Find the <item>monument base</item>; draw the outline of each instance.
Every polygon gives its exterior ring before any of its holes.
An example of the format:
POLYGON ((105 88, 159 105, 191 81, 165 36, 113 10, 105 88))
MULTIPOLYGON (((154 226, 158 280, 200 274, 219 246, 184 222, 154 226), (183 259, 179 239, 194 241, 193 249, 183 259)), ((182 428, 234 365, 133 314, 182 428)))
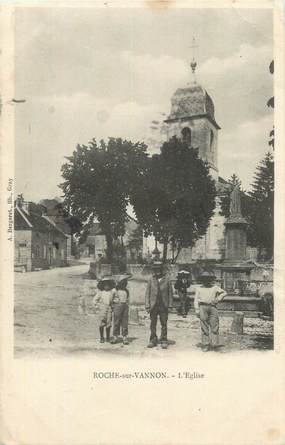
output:
POLYGON ((254 268, 254 264, 250 262, 240 261, 227 261, 227 260, 219 265, 221 272, 221 282, 222 286, 229 294, 242 296, 246 294, 246 289, 247 285, 250 281, 250 271, 254 268))

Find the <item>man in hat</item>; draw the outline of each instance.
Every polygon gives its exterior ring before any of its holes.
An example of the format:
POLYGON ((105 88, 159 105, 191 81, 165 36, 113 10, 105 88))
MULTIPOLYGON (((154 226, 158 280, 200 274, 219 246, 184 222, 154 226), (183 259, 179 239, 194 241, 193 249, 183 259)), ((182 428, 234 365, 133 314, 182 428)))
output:
POLYGON ((219 316, 217 306, 218 302, 222 300, 227 295, 225 291, 215 284, 216 276, 209 272, 203 272, 199 278, 201 286, 197 287, 195 292, 194 305, 196 314, 200 319, 202 339, 202 351, 217 350, 219 345, 219 316), (210 340, 210 330, 211 331, 212 343, 210 340))
POLYGON ((187 296, 187 290, 190 286, 191 282, 190 281, 190 272, 185 270, 180 270, 178 273, 176 281, 174 287, 178 292, 179 297, 180 301, 180 305, 178 311, 178 312, 181 316, 185 318, 187 315, 189 307, 187 296))
POLYGON ((158 341, 156 330, 158 317, 160 318, 161 328, 161 335, 160 340, 161 346, 164 350, 168 347, 167 334, 167 330, 168 310, 172 305, 173 296, 172 285, 170 280, 163 270, 163 265, 160 261, 153 264, 153 275, 149 280, 147 286, 145 298, 145 303, 146 311, 149 312, 151 321, 150 326, 150 341, 148 345, 149 349, 157 345, 158 341))

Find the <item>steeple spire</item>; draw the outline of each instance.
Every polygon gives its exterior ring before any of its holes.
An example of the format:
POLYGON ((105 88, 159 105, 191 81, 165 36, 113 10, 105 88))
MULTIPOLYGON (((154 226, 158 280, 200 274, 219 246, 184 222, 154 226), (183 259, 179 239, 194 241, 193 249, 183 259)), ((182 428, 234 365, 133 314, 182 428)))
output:
POLYGON ((195 84, 196 82, 196 77, 195 72, 197 65, 197 63, 195 57, 195 48, 198 48, 198 45, 196 45, 196 40, 194 36, 193 35, 192 43, 193 44, 189 47, 192 48, 192 59, 190 65, 192 71, 193 81, 195 84))

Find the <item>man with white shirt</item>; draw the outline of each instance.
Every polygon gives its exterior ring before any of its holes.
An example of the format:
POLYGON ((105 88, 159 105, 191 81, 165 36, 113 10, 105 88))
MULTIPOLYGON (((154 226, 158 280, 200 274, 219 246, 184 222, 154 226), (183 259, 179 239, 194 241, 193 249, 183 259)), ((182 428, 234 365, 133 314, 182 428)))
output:
POLYGON ((219 315, 217 307, 218 302, 222 300, 227 294, 225 291, 215 284, 215 276, 208 272, 203 272, 200 278, 201 286, 197 287, 195 292, 194 305, 196 315, 200 318, 202 341, 202 351, 217 350, 219 343, 219 315), (210 340, 210 330, 211 331, 212 343, 210 340))

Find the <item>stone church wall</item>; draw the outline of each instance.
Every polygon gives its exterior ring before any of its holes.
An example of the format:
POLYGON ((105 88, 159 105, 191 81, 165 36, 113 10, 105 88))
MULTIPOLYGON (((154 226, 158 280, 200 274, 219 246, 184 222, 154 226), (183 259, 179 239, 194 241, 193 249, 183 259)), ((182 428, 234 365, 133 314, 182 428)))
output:
MULTIPOLYGON (((209 162, 210 166, 217 167, 217 142, 218 134, 217 130, 211 122, 206 118, 198 118, 194 119, 186 119, 174 122, 169 124, 168 129, 168 135, 167 133, 169 139, 174 136, 181 138, 183 129, 188 127, 191 131, 191 145, 195 148, 199 148, 199 156, 205 161, 209 162)), ((215 168, 211 168, 211 173, 214 179, 218 179, 218 173, 215 168)))
MULTIPOLYGON (((225 228, 224 224, 225 218, 219 214, 220 210, 220 205, 217 197, 217 204, 214 215, 211 220, 209 227, 205 236, 198 240, 193 248, 185 248, 181 250, 177 259, 177 263, 189 263, 198 260, 205 259, 220 260, 224 258, 225 250, 225 235, 224 237, 225 228)), ((155 246, 155 242, 154 237, 144 237, 143 244, 143 256, 151 255, 152 252, 155 246)), ((168 247, 168 258, 170 261, 172 257, 171 246, 168 247)), ((158 248, 161 253, 163 252, 163 246, 158 243, 158 248)))

